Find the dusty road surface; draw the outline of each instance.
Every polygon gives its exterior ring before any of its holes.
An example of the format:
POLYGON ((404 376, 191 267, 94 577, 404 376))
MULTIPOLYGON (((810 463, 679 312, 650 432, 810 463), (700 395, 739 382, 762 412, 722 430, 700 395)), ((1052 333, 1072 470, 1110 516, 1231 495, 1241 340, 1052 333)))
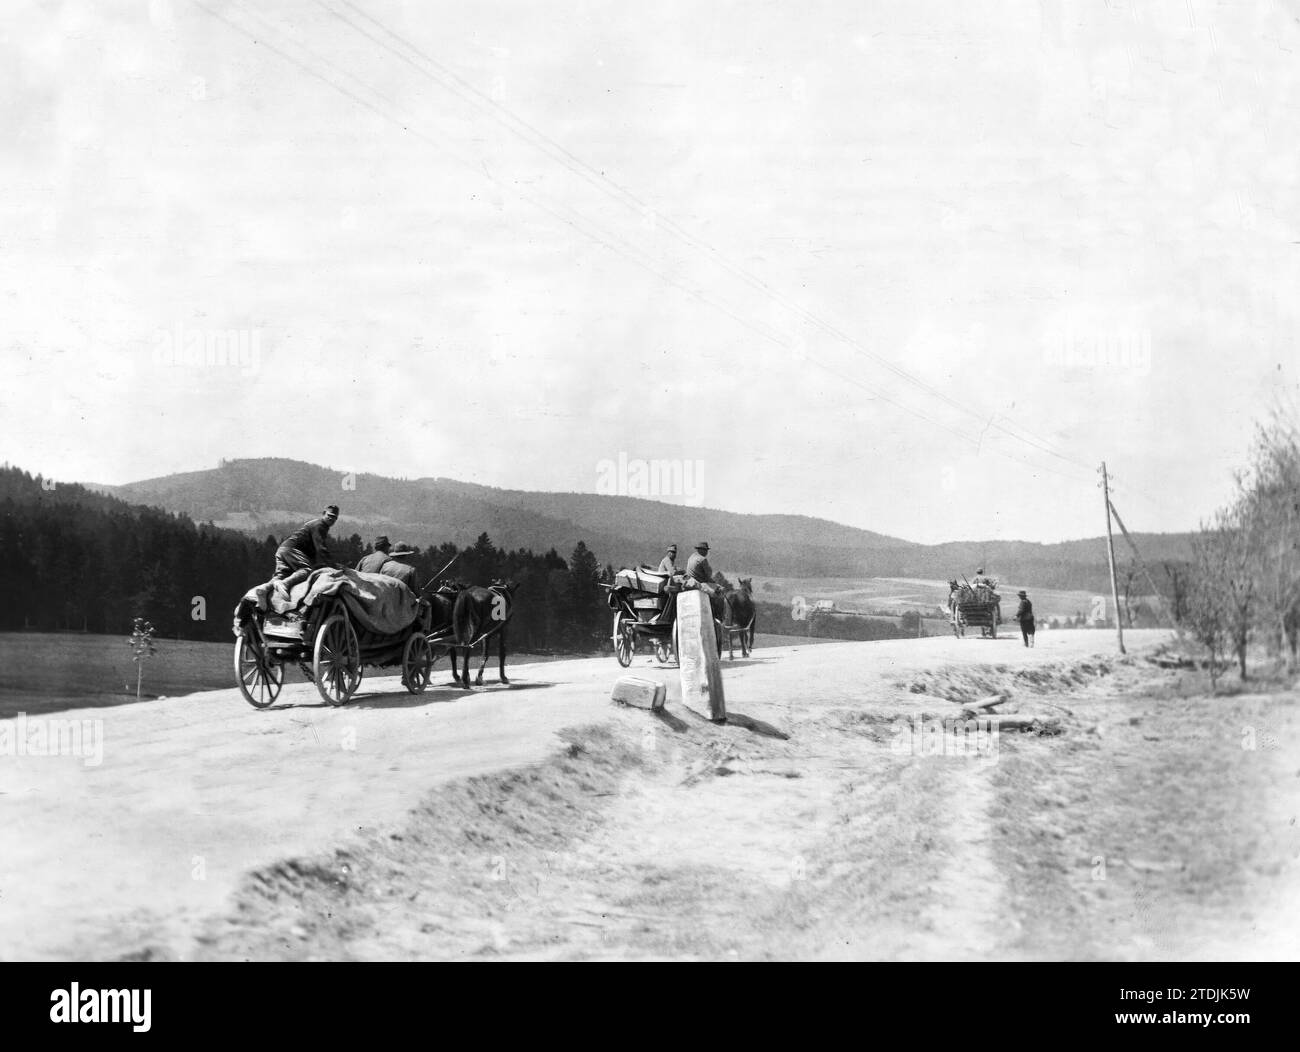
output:
POLYGON ((659 717, 610 705, 607 693, 620 670, 611 657, 511 667, 512 686, 456 691, 444 670, 427 693, 412 699, 393 678, 369 678, 346 709, 325 708, 310 684, 288 684, 276 708, 257 713, 233 689, 60 716, 103 720, 102 763, 75 756, 0 756, 0 958, 220 959, 601 958, 1293 958, 1300 950, 1300 731, 1293 690, 1204 698, 1182 673, 1157 670, 1143 658, 1166 634, 1131 633, 1129 659, 1115 660, 1107 633, 1042 632, 1033 651, 1014 640, 935 639, 764 648, 723 668, 730 722, 718 727, 676 704, 675 672, 640 658, 632 670, 670 683, 669 712, 659 717), (952 723, 959 701, 1008 691, 1007 710, 1040 720, 1030 734, 952 723))

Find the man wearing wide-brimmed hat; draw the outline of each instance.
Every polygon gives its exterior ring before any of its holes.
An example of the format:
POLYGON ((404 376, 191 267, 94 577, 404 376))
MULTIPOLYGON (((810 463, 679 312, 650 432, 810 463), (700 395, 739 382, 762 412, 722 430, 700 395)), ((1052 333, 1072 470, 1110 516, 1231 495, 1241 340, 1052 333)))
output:
POLYGON ((689 557, 686 567, 687 576, 700 584, 713 584, 713 574, 707 557, 709 550, 709 543, 701 541, 695 547, 695 552, 689 557))
POLYGON ((1019 603, 1015 616, 1020 625, 1025 647, 1033 647, 1036 627, 1032 604, 1028 598, 1025 590, 1018 591, 1019 603))
POLYGON ((374 550, 359 561, 356 568, 359 572, 379 573, 384 563, 388 560, 391 547, 389 539, 386 535, 381 535, 375 538, 372 546, 374 550))
POLYGON ((381 567, 379 572, 402 581, 415 595, 420 596, 420 585, 416 568, 409 560, 419 553, 402 542, 388 553, 388 559, 381 567))

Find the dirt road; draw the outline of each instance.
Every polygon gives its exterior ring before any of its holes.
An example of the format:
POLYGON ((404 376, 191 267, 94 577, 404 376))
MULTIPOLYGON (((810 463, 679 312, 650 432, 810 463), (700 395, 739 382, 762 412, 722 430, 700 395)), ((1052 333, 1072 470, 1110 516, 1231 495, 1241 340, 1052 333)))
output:
MULTIPOLYGON (((611 657, 512 667, 512 686, 457 692, 444 672, 425 696, 410 698, 392 678, 369 678, 348 708, 326 709, 309 684, 287 685, 277 708, 256 713, 232 689, 61 716, 104 720, 102 763, 75 756, 0 756, 0 958, 499 957, 1162 957, 1295 955, 1300 764, 1293 695, 1188 700, 1161 696, 1165 679, 1136 657, 1125 664, 1092 658, 1112 643, 1102 632, 1043 632, 1034 651, 1013 640, 935 639, 767 648, 724 667, 729 725, 702 722, 672 703, 675 674, 639 659, 634 671, 670 682, 670 712, 662 719, 610 705, 607 693, 619 670, 611 657), (933 729, 964 698, 1003 688, 1050 733, 945 742, 933 729)), ((1135 656, 1165 637, 1160 633, 1132 633, 1135 656)))

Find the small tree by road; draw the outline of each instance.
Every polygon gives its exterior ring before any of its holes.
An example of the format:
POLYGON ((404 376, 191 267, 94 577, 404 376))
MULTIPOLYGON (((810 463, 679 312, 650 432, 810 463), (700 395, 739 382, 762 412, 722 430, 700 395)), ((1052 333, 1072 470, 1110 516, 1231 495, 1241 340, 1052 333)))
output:
POLYGON ((137 700, 140 700, 141 693, 143 666, 145 661, 155 655, 157 651, 157 646, 154 636, 155 630, 148 620, 138 617, 133 620, 133 631, 127 642, 132 649, 133 654, 132 659, 137 665, 137 700))

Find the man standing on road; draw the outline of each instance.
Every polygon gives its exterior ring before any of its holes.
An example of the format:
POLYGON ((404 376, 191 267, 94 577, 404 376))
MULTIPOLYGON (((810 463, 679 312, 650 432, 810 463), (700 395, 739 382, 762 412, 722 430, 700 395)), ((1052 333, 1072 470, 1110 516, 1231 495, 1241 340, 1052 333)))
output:
POLYGON ((335 564, 330 557, 328 546, 328 532, 339 516, 339 506, 331 505, 325 508, 320 517, 306 522, 281 543, 275 554, 275 565, 274 579, 285 581, 286 587, 306 578, 314 570, 321 568, 333 568, 335 564))
POLYGON ((379 573, 384 563, 388 560, 391 546, 388 536, 382 535, 375 539, 372 552, 361 559, 357 565, 356 569, 361 572, 372 573, 379 573))
POLYGON ((677 548, 676 544, 670 544, 664 557, 661 561, 658 567, 658 572, 671 575, 677 572, 675 562, 677 555, 677 548))
POLYGON ((1036 628, 1032 605, 1025 590, 1018 591, 1019 603, 1015 616, 1020 625, 1025 647, 1033 647, 1036 628))
POLYGON ((416 567, 408 560, 418 554, 415 550, 409 548, 403 543, 388 553, 388 560, 381 567, 379 573, 401 580, 418 597, 420 593, 420 586, 416 567))

